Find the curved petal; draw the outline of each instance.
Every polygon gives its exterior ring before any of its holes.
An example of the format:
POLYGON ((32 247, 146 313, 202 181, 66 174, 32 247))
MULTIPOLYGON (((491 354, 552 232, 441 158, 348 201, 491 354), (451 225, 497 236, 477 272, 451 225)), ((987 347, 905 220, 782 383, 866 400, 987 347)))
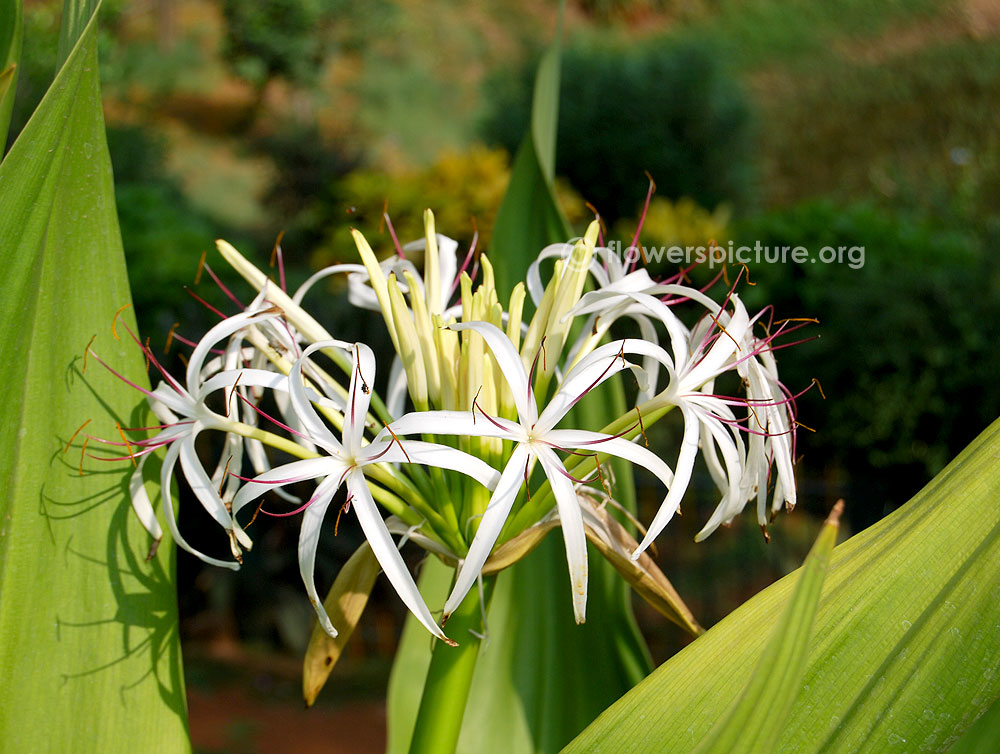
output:
POLYGON ((445 604, 442 621, 446 620, 462 602, 479 575, 506 521, 519 490, 524 481, 525 468, 530 452, 526 446, 518 445, 513 452, 499 480, 483 515, 467 554, 458 570, 454 586, 445 604))
POLYGON ((303 381, 302 372, 303 364, 310 354, 322 348, 331 347, 337 347, 351 350, 351 344, 337 340, 328 340, 315 343, 304 350, 300 358, 296 360, 288 376, 289 392, 292 408, 306 432, 316 442, 323 445, 332 451, 340 451, 342 447, 311 406, 306 388, 303 381))
MULTIPOLYGON (((391 423, 390 427, 396 435, 429 434, 439 434, 476 437, 495 437, 520 442, 526 440, 526 436, 520 424, 498 417, 487 417, 469 412, 443 411, 412 412, 403 416, 391 423)), ((377 439, 386 439, 390 436, 384 429, 377 439)))
POLYGON ((334 477, 339 480, 348 467, 335 459, 328 457, 321 457, 295 461, 266 471, 243 485, 237 493, 232 504, 232 515, 234 519, 242 508, 269 491, 277 491, 281 486, 324 476, 334 477))
MULTIPOLYGON (((266 370, 253 368, 228 370, 218 373, 203 383, 199 394, 203 397, 219 389, 231 388, 235 385, 242 387, 255 387, 283 391, 288 391, 288 377, 283 374, 266 370)), ((309 401, 338 411, 342 410, 343 406, 307 387, 306 394, 309 401)))
POLYGON ((561 462, 553 451, 540 447, 536 452, 540 463, 549 481, 556 501, 562 528, 569 571, 575 620, 578 624, 585 623, 588 581, 588 568, 586 538, 580 506, 573 483, 566 474, 561 462))
POLYGON ((188 483, 206 511, 227 531, 231 530, 232 526, 231 514, 229 513, 197 456, 194 443, 197 431, 191 433, 175 442, 179 449, 181 466, 188 483))
POLYGON ((402 415, 405 405, 405 401, 408 394, 406 376, 401 359, 398 355, 393 358, 386 394, 386 407, 391 417, 398 417, 402 415))
POLYGON ((648 528, 645 536, 631 556, 632 560, 637 560, 641 554, 664 528, 676 511, 689 484, 698 450, 700 428, 698 419, 691 408, 681 403, 680 408, 684 416, 684 429, 673 483, 648 528))
POLYGON ((163 533, 144 485, 143 474, 143 469, 148 456, 143 456, 139 461, 130 479, 129 488, 132 506, 139 520, 143 527, 157 543, 162 539, 163 533))
POLYGON ((191 547, 179 532, 174 511, 171 490, 171 484, 174 468, 178 459, 180 449, 177 443, 173 443, 167 450, 161 469, 161 491, 164 511, 168 526, 177 545, 194 556, 209 564, 238 571, 240 566, 237 562, 225 561, 210 557, 191 547))
POLYGON ((367 445, 357 459, 359 466, 377 462, 400 463, 414 463, 458 471, 474 479, 489 489, 494 489, 500 477, 499 473, 483 460, 455 448, 438 444, 412 440, 399 441, 391 440, 387 443, 381 441, 367 445))
POLYGON ((365 422, 374 389, 375 372, 376 368, 374 354, 371 348, 362 343, 354 343, 353 348, 353 365, 348 396, 348 404, 344 414, 343 443, 346 452, 353 458, 360 452, 365 426, 365 422))
POLYGON ((601 433, 583 430, 553 430, 546 435, 545 441, 557 448, 575 449, 616 456, 627 460, 652 472, 668 487, 673 483, 674 475, 668 465, 657 455, 632 441, 619 437, 615 437, 601 433))
POLYGON ((334 639, 338 633, 330 620, 316 589, 314 577, 316 554, 324 516, 334 495, 340 486, 340 479, 334 476, 326 479, 317 487, 312 503, 305 511, 303 515, 298 543, 298 555, 300 574, 311 602, 322 627, 334 639))
POLYGON ((212 327, 202 338, 194 349, 188 361, 186 373, 186 385, 189 392, 196 400, 202 396, 199 385, 202 368, 206 359, 210 355, 211 351, 219 342, 228 338, 249 325, 258 322, 274 318, 278 315, 270 310, 266 312, 242 312, 226 319, 212 327))
POLYGON ((433 618, 402 558, 377 508, 362 472, 356 468, 346 476, 348 489, 353 498, 352 505, 371 548, 390 582, 404 603, 419 621, 436 637, 450 644, 456 644, 448 639, 433 618))
POLYGON ((308 278, 295 292, 291 299, 297 304, 300 304, 305 295, 316 283, 325 278, 334 274, 341 273, 352 273, 367 274, 363 265, 359 264, 336 264, 320 270, 308 278))
POLYGON ((668 353, 656 344, 637 339, 626 339, 609 343, 597 348, 580 361, 563 379, 559 389, 545 408, 535 427, 543 433, 552 429, 586 392, 626 368, 636 368, 622 358, 622 354, 636 354, 653 358, 669 367, 674 363, 668 353))
POLYGON ((484 322, 466 322, 449 325, 450 329, 459 331, 464 330, 473 330, 482 336, 493 353, 495 361, 504 375, 511 389, 520 422, 526 426, 533 426, 538 421, 538 411, 533 392, 529 384, 529 380, 519 353, 505 333, 492 324, 484 322))

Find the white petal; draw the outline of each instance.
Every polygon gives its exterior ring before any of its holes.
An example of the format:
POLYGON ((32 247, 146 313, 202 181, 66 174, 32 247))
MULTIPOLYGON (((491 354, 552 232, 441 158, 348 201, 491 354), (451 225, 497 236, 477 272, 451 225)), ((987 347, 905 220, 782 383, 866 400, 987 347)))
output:
POLYGON ((316 343, 308 347, 294 364, 289 374, 289 394, 294 411, 309 437, 332 452, 340 451, 342 447, 340 442, 336 439, 311 406, 301 374, 304 362, 310 354, 322 348, 335 347, 351 350, 351 344, 336 340, 329 340, 316 343))
POLYGON ((197 456, 194 445, 195 436, 198 432, 194 431, 187 436, 175 442, 179 449, 181 466, 185 476, 192 490, 198 498, 204 508, 227 532, 232 529, 232 519, 224 504, 197 456))
POLYGON ((209 564, 234 570, 238 570, 240 566, 237 562, 229 561, 224 561, 207 556, 190 546, 180 533, 177 524, 174 512, 171 491, 171 486, 173 471, 178 458, 180 448, 177 443, 173 443, 167 450, 161 469, 161 495, 164 503, 163 507, 168 526, 177 545, 201 560, 209 564))
POLYGON ((668 487, 673 483, 674 475, 670 468, 661 458, 644 447, 623 438, 584 430, 554 430, 545 435, 545 441, 558 448, 566 448, 616 456, 627 460, 652 472, 668 487))
POLYGON ((162 530, 157 519, 143 481, 143 467, 149 455, 140 457, 138 464, 131 477, 129 486, 130 496, 133 508, 140 522, 144 528, 157 543, 163 538, 162 530))
POLYGON ((682 377, 683 385, 680 389, 686 392, 694 391, 725 369, 725 365, 735 351, 739 351, 736 358, 742 358, 747 348, 745 338, 749 324, 749 318, 745 308, 735 293, 729 298, 734 307, 734 312, 726 322, 719 321, 720 332, 704 357, 682 377))
POLYGON ((201 373, 204 362, 216 345, 251 324, 276 317, 275 313, 252 312, 248 311, 227 318, 210 329, 198 343, 191 355, 188 362, 186 376, 187 389, 192 396, 196 398, 201 397, 199 386, 201 373))
POLYGON ((386 394, 386 407, 391 417, 398 417, 403 414, 407 392, 406 375, 401 360, 398 355, 393 358, 386 394))
POLYGON ((470 329, 480 334, 489 346, 500 369, 504 375, 511 389, 520 422, 526 426, 533 426, 538 421, 538 411, 533 392, 530 387, 527 374, 519 354, 506 334, 494 325, 484 322, 468 322, 449 325, 450 329, 459 331, 470 329))
POLYGON ((318 486, 312 503, 305 511, 303 515, 298 543, 298 554, 300 573, 308 595, 322 627, 332 637, 337 637, 337 632, 325 610, 316 588, 314 575, 316 555, 324 516, 334 495, 340 486, 340 479, 335 476, 326 479, 318 486))
MULTIPOLYGON (((417 434, 440 434, 476 437, 497 437, 518 442, 526 439, 524 432, 520 425, 499 417, 486 417, 472 412, 454 411, 430 411, 426 412, 411 412, 396 420, 389 425, 398 436, 417 434)), ((385 440, 391 436, 384 430, 377 439, 385 440)))
POLYGON ((586 539, 581 510, 572 481, 566 476, 561 462, 554 452, 540 447, 537 451, 537 456, 550 483, 556 501, 562 528, 570 577, 575 620, 578 624, 585 623, 588 580, 588 568, 586 539))
POLYGON ((566 258, 571 254, 574 248, 574 244, 566 243, 556 243, 545 247, 529 267, 526 278, 527 289, 536 307, 544 296, 544 286, 541 281, 539 269, 541 261, 550 258, 566 258))
POLYGON ((433 618, 402 558, 385 524, 378 511, 362 472, 356 469, 347 475, 348 490, 353 497, 352 505, 371 548, 390 582, 404 603, 421 623, 435 636, 447 642, 452 643, 445 635, 433 618))
POLYGON ((356 343, 353 347, 353 364, 348 397, 348 404, 345 410, 343 432, 343 444, 347 453, 353 457, 360 451, 368 410, 374 390, 375 370, 376 370, 374 352, 364 343, 356 343))
POLYGON ((684 417, 685 424, 673 482, 670 486, 669 490, 648 528, 646 535, 631 556, 633 560, 637 560, 641 554, 652 542, 665 527, 678 508, 689 483, 698 451, 700 426, 694 411, 687 405, 681 403, 680 407, 684 417))
POLYGON ((443 620, 447 619, 462 602, 479 575, 506 521, 519 490, 524 481, 525 468, 530 452, 525 445, 518 445, 513 452, 489 501, 469 550, 458 571, 454 587, 445 604, 443 620))
POLYGON ((339 273, 361 273, 367 275, 366 271, 363 265, 359 264, 337 264, 325 268, 315 273, 306 280, 295 292, 291 299, 297 304, 301 304, 302 299, 314 284, 327 277, 339 273))
POLYGON ((232 513, 234 520, 239 511, 249 503, 257 499, 269 491, 277 491, 281 486, 324 476, 334 477, 339 480, 348 467, 335 459, 328 457, 321 457, 296 461, 274 468, 259 475, 252 481, 245 483, 236 494, 232 504, 232 513))
POLYGON ((457 471, 471 477, 490 489, 494 489, 500 477, 499 473, 483 460, 457 449, 439 444, 410 440, 395 441, 390 439, 389 442, 379 441, 366 446, 358 457, 358 465, 362 466, 372 462, 405 463, 409 462, 457 471))

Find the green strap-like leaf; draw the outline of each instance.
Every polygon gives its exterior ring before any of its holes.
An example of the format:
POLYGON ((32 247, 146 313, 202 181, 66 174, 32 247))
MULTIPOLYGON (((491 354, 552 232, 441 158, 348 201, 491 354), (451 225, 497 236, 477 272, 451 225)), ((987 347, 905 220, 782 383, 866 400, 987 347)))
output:
POLYGON ((792 598, 742 694, 725 715, 695 749, 695 754, 753 754, 772 751, 801 688, 801 682, 805 671, 811 631, 831 553, 835 545, 839 519, 844 505, 840 501, 824 525, 799 574, 792 598))
POLYGON ((13 107, 17 76, 17 67, 19 63, 22 41, 22 0, 0 0, 0 159, 2 157, 6 142, 13 107))
POLYGON ((92 439, 82 451, 87 435, 118 440, 116 422, 125 427, 146 425, 142 397, 90 358, 84 371, 84 349, 95 334, 93 349, 130 379, 148 385, 141 351, 123 334, 122 321, 134 329, 134 318, 127 314, 118 323, 119 342, 110 334, 113 315, 129 298, 98 86, 96 19, 91 18, 37 110, 0 166, 0 239, 5 270, 0 305, 0 382, 6 394, 0 413, 0 673, 0 750, 7 752, 181 752, 189 750, 173 581, 174 549, 165 543, 151 563, 145 560, 151 541, 132 513, 127 490, 131 464, 94 460, 108 451, 92 439))
MULTIPOLYGON (((945 752, 1000 695, 1000 422, 996 422, 908 504, 835 549, 825 583, 801 693, 783 727, 775 752, 945 752)), ((565 749, 566 754, 581 752, 683 752, 692 750, 724 713, 727 703, 751 671, 798 577, 794 573, 762 592, 670 660, 616 704, 565 749)))
POLYGON ((498 211, 489 252, 495 270, 496 286, 500 300, 505 301, 516 283, 522 279, 529 265, 545 245, 569 239, 572 232, 556 201, 553 186, 555 139, 558 119, 559 71, 559 51, 557 43, 543 57, 536 76, 531 127, 517 153, 506 193, 498 211))
POLYGON ((1000 701, 998 701, 978 720, 970 727, 956 744, 948 750, 950 754, 995 754, 1000 745, 1000 701))

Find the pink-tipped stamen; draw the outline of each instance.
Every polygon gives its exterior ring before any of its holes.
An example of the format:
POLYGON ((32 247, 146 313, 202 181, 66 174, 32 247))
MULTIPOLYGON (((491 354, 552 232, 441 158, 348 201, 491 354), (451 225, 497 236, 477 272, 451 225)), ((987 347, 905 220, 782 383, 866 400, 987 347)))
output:
POLYGON ((209 265, 206 262, 203 266, 205 270, 220 289, 228 298, 238 306, 241 311, 246 309, 245 305, 235 296, 227 286, 225 286, 209 265))
POLYGON ((266 413, 241 393, 237 391, 236 395, 241 400, 248 405, 261 416, 281 428, 296 436, 311 442, 311 438, 305 434, 294 429, 266 413))
POLYGON ((210 304, 197 294, 189 287, 185 286, 185 289, 189 295, 208 309, 224 320, 228 317, 214 306, 210 304))

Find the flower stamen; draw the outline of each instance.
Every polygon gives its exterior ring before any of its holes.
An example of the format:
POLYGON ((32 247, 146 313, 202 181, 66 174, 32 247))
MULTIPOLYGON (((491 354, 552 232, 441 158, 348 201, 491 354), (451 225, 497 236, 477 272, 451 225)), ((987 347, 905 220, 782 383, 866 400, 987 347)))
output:
POLYGON ((64 454, 68 451, 76 437, 77 437, 84 427, 92 421, 92 419, 88 419, 75 431, 69 439, 64 448, 64 454))
POLYGON ((86 347, 84 353, 83 362, 82 373, 86 374, 87 362, 87 357, 90 350, 91 346, 98 335, 95 333, 91 338, 86 347))

